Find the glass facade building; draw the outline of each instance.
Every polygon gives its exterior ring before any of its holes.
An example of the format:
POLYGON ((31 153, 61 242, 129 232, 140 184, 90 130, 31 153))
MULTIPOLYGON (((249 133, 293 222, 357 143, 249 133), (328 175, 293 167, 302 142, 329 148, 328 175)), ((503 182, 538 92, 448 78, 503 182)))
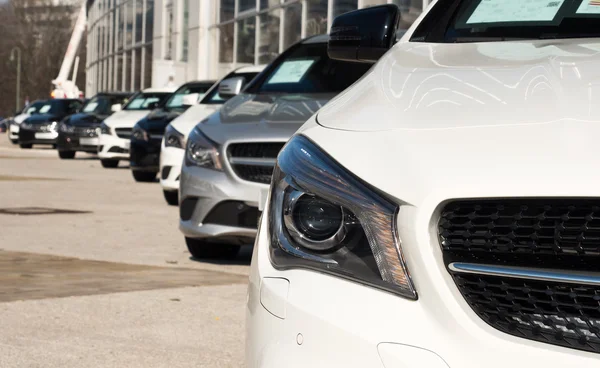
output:
POLYGON ((219 78, 234 68, 251 64, 267 64, 293 43, 308 36, 327 33, 333 19, 337 15, 360 8, 389 3, 398 4, 402 13, 401 28, 407 29, 428 5, 428 0, 88 0, 87 80, 86 96, 102 90, 117 90, 130 91, 150 87, 160 87, 166 84, 171 76, 179 84, 192 80, 219 78))

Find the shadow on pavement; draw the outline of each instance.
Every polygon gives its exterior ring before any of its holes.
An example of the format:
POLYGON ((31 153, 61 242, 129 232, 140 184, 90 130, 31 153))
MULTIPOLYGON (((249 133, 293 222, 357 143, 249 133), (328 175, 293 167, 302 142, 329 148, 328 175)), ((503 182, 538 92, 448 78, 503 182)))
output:
POLYGON ((197 262, 214 264, 231 265, 250 265, 252 256, 253 245, 246 245, 242 246, 236 258, 234 259, 199 259, 192 257, 188 258, 191 260, 197 262))

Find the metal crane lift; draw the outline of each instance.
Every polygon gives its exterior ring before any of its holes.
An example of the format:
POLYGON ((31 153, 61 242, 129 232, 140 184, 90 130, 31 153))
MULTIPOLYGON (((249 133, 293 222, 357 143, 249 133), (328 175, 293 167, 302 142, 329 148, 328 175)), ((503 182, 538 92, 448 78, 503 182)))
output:
POLYGON ((51 98, 82 98, 83 94, 76 85, 76 77, 78 69, 79 59, 76 55, 82 38, 86 28, 87 16, 86 5, 86 1, 84 1, 80 11, 70 40, 57 78, 52 81, 52 87, 51 98), (68 80, 69 71, 75 62, 72 79, 68 80))

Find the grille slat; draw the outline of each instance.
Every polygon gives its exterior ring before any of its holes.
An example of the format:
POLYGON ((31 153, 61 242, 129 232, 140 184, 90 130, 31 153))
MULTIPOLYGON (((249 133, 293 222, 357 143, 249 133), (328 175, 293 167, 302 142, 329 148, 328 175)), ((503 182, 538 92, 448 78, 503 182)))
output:
MULTIPOLYGON (((600 272, 600 199, 575 198, 571 199, 550 198, 517 199, 465 200, 450 202, 442 209, 438 232, 446 265, 456 262, 484 265, 518 267, 528 269, 554 269, 566 273, 580 271, 600 272)), ((600 286, 576 283, 569 281, 541 280, 482 274, 462 273, 448 267, 449 271, 462 295, 477 315, 496 329, 515 336, 580 350, 600 353, 600 286)))
POLYGON ((132 132, 132 128, 115 128, 115 132, 118 137, 124 139, 130 139, 131 137, 132 132))
POLYGON ((274 165, 265 159, 275 159, 285 143, 283 142, 269 142, 267 143, 238 143, 230 144, 227 149, 228 158, 234 171, 237 176, 244 180, 266 184, 270 183, 274 165), (256 159, 256 163, 251 165, 252 159, 256 159), (250 162, 248 163, 238 163, 240 162, 250 162))

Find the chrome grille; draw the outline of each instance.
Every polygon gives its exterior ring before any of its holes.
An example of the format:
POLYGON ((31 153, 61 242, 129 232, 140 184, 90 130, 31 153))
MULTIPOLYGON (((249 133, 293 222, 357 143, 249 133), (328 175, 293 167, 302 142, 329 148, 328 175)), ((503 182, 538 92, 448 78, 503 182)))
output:
POLYGON ((124 139, 130 139, 131 137, 132 132, 132 128, 114 128, 115 132, 118 137, 124 139))
POLYGON ((277 156, 279 152, 284 146, 285 142, 267 142, 263 143, 236 143, 228 145, 227 152, 228 160, 237 176, 244 180, 265 184, 269 184, 271 179, 277 156))

